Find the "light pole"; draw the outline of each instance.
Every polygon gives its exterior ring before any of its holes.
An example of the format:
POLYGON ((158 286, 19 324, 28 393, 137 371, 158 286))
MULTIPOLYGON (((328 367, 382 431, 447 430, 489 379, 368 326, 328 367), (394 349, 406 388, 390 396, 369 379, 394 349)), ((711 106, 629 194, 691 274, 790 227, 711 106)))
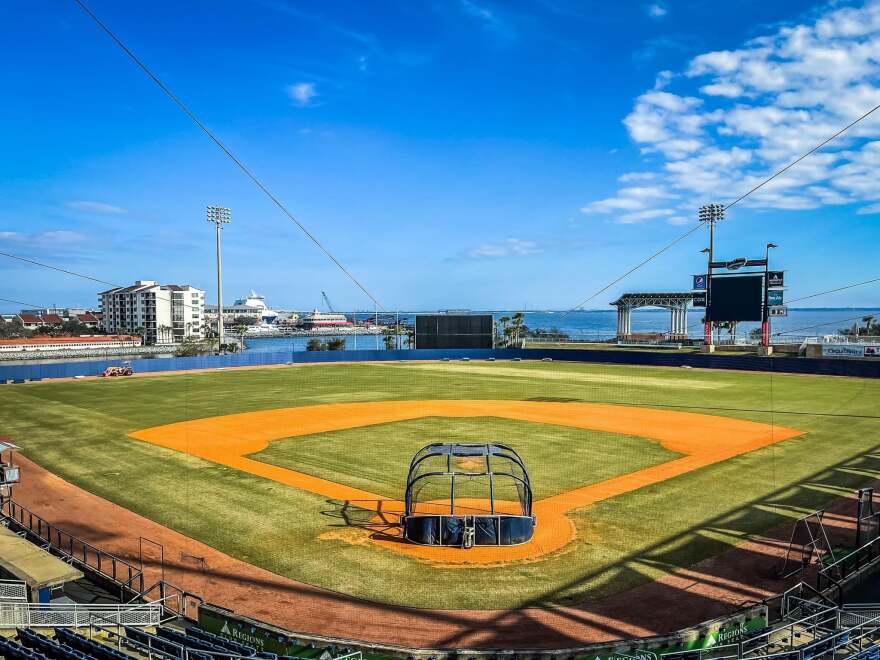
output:
MULTIPOLYGON (((704 343, 706 346, 713 347, 712 318, 711 320, 711 291, 712 265, 714 258, 714 231, 715 223, 724 218, 725 214, 725 207, 720 204, 710 204, 700 207, 698 214, 699 221, 708 224, 709 230, 708 264, 706 282, 706 320, 704 326, 704 343)), ((706 349, 711 352, 714 348, 710 348, 706 349)))
POLYGON ((765 265, 764 288, 764 299, 762 325, 762 345, 765 349, 769 349, 770 326, 769 303, 769 253, 771 249, 779 247, 777 244, 767 242, 765 250, 765 265))
POLYGON ((223 314, 222 291, 222 271, 221 248, 221 229, 223 224, 227 224, 231 222, 231 210, 227 208, 219 206, 208 206, 206 210, 206 218, 208 222, 215 224, 216 230, 216 264, 218 312, 218 353, 223 345, 224 337, 223 314))

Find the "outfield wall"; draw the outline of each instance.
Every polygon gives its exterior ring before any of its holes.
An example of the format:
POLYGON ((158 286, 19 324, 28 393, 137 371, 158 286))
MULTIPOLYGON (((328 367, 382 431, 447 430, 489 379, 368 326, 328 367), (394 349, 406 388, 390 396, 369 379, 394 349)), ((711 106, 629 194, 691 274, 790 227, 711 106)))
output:
MULTIPOLYGON (((810 374, 875 378, 880 377, 880 358, 859 360, 782 357, 731 356, 714 354, 679 354, 663 352, 565 349, 537 349, 364 350, 300 352, 248 353, 179 358, 138 359, 127 361, 136 373, 161 372, 307 363, 425 360, 429 361, 470 359, 475 360, 548 359, 556 361, 629 365, 703 368, 765 372, 810 374)), ((123 358, 106 358, 98 360, 16 365, 0 365, 0 383, 34 381, 100 375, 106 367, 123 365, 123 358)))
POLYGON ((751 632, 763 629, 770 623, 770 613, 766 602, 746 607, 735 613, 695 625, 670 634, 599 643, 561 649, 459 648, 412 648, 327 637, 290 631, 236 613, 224 607, 208 603, 199 607, 198 627, 238 643, 251 646, 262 652, 319 660, 328 650, 337 655, 360 651, 366 660, 497 660, 501 659, 556 660, 662 660, 665 655, 723 647, 735 657, 736 644, 751 632))

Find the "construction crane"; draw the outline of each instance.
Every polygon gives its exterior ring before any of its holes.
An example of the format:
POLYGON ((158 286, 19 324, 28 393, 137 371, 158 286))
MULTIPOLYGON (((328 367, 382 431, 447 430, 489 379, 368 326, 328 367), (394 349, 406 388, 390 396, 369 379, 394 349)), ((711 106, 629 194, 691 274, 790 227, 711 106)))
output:
POLYGON ((321 293, 323 300, 330 312, 335 313, 336 310, 334 308, 326 294, 322 289, 321 293))

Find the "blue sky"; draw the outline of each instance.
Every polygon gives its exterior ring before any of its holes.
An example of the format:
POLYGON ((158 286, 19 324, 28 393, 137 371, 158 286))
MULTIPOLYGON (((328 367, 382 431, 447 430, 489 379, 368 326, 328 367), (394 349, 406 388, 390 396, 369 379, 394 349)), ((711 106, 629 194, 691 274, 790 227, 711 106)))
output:
MULTIPOLYGON (((730 201, 764 175, 880 102, 880 3, 818 3, 751 0, 611 3, 591 0, 320 2, 258 0, 127 3, 91 0, 91 7, 268 185, 387 308, 570 308, 689 227, 700 203, 730 201)), ((46 261, 120 284, 139 278, 200 285, 213 301, 213 231, 203 218, 207 203, 231 206, 234 221, 224 232, 224 288, 227 301, 254 287, 280 308, 319 306, 322 288, 338 307, 370 309, 371 303, 101 34, 74 3, 13 0, 0 5, 0 33, 7 55, 0 71, 4 101, 0 106, 0 250, 46 261)), ((880 111, 849 137, 733 210, 717 233, 720 256, 758 256, 767 240, 781 244, 774 257, 788 272, 790 298, 877 276, 880 143, 880 111)), ((94 305, 100 285, 0 259, 0 296, 41 305, 94 305)), ((625 290, 687 290, 691 274, 702 270, 705 234, 701 231, 588 305, 600 308, 625 290)), ((814 306, 877 305, 877 289, 869 287, 811 301, 814 306)))

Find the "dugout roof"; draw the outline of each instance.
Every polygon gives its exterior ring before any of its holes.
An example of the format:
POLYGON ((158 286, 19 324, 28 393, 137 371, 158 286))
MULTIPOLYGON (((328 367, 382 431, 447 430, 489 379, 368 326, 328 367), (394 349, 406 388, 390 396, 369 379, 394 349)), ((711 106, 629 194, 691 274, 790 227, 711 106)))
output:
POLYGON ((24 582, 33 590, 57 586, 83 578, 82 572, 4 527, 0 526, 0 567, 16 579, 24 582))

